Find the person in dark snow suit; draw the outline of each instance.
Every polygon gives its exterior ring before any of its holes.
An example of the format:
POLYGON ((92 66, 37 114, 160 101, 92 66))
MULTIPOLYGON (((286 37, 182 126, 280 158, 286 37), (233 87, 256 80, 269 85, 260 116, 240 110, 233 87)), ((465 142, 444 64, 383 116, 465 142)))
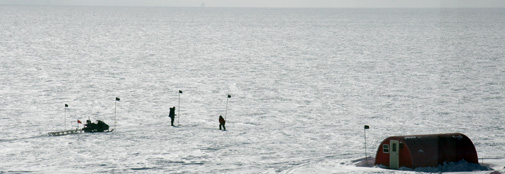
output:
POLYGON ((219 128, 221 131, 221 126, 225 132, 226 131, 225 124, 226 122, 222 116, 220 114, 219 119, 219 124, 220 122, 219 128))
POLYGON ((170 109, 169 116, 171 119, 171 126, 174 126, 175 110, 175 107, 171 107, 170 109))

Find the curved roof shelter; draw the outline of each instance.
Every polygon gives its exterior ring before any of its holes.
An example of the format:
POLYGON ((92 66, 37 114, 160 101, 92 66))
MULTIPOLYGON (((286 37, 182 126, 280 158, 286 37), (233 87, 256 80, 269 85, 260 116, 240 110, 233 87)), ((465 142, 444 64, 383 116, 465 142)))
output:
POLYGON ((448 134, 413 135, 401 136, 395 136, 389 137, 382 141, 377 151, 375 165, 383 165, 389 168, 396 169, 403 167, 413 168, 422 167, 435 167, 444 163, 445 162, 455 162, 463 160, 469 163, 478 163, 478 158, 476 150, 473 143, 466 135, 459 133, 452 133, 448 134))

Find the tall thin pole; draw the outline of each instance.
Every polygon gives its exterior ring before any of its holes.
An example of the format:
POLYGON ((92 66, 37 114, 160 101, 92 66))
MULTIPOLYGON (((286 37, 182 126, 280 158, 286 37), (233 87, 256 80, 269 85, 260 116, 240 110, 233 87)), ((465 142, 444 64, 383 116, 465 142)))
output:
POLYGON ((117 105, 116 107, 117 99, 115 102, 115 111, 114 124, 114 129, 116 129, 117 117, 117 105))
POLYGON ((366 148, 367 150, 366 145, 366 129, 364 129, 365 141, 365 159, 367 163, 367 167, 368 165, 367 152, 366 148))
POLYGON ((65 104, 65 112, 64 125, 64 130, 66 130, 66 116, 68 104, 65 104))
POLYGON ((366 137, 366 129, 369 129, 369 126, 367 125, 364 126, 364 131, 365 145, 365 158, 367 166, 370 165, 368 163, 367 152, 366 137))
POLYGON ((226 105, 225 116, 225 121, 226 119, 227 114, 228 104, 229 98, 231 98, 231 95, 228 94, 227 99, 226 105))
POLYGON ((179 119, 180 121, 180 115, 181 117, 180 113, 181 107, 180 106, 181 100, 180 96, 181 98, 182 90, 179 90, 179 100, 178 104, 180 105, 178 105, 179 107, 177 116, 178 115, 177 119, 178 117, 177 121, 178 121, 177 125, 179 126, 180 122, 179 119))
POLYGON ((64 125, 64 130, 66 130, 66 114, 67 108, 65 106, 65 112, 64 125))
POLYGON ((115 102, 115 110, 114 125, 114 129, 116 129, 117 119, 117 113, 116 115, 117 111, 116 113, 117 109, 117 105, 116 107, 117 104, 116 103, 121 100, 120 99, 119 97, 116 97, 115 102))

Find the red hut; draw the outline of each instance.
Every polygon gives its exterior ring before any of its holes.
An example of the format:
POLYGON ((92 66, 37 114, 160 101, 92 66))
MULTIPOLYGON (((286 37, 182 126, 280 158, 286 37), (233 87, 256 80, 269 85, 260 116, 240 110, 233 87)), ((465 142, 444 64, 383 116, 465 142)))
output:
POLYGON ((375 165, 383 165, 393 169, 397 169, 400 167, 416 168, 417 167, 435 167, 446 162, 455 162, 463 160, 467 161, 469 163, 478 163, 477 153, 473 143, 466 135, 459 133, 452 133, 450 134, 415 135, 389 137, 382 141, 377 151, 375 165))

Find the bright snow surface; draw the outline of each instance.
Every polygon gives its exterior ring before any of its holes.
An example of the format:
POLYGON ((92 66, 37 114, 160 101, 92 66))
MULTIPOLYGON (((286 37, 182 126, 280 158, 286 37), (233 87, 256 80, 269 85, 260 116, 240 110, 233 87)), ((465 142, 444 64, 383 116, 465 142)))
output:
POLYGON ((505 106, 505 54, 504 11, 499 9, 227 9, 212 8, 18 7, 0 6, 0 167, 0 172, 71 173, 335 173, 405 173, 409 172, 356 166, 365 155, 363 126, 367 124, 367 154, 373 158, 381 141, 387 136, 461 132, 474 141, 480 160, 497 171, 505 172, 505 106), (78 119, 84 122, 87 118, 103 120, 116 130, 111 133, 84 134, 50 137, 47 132, 76 128, 78 119), (168 110, 176 105, 180 124, 177 128, 169 126, 168 110), (218 115, 227 116, 227 131, 218 131, 218 115), (117 123, 115 127, 115 105, 117 109, 117 123))

